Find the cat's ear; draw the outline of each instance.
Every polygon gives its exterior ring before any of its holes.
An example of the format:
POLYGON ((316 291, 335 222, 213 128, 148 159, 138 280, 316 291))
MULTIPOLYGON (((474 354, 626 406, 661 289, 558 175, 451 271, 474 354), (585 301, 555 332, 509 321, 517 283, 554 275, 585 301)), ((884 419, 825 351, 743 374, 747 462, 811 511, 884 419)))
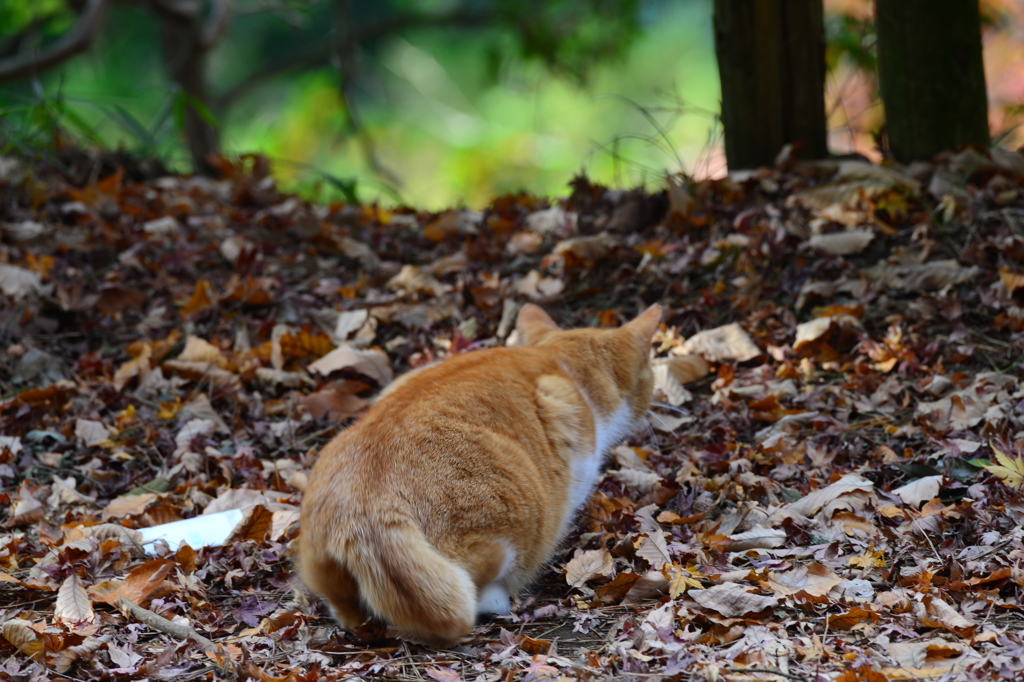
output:
POLYGON ((519 311, 516 328, 524 345, 536 345, 544 336, 553 331, 558 331, 559 327, 545 311, 536 305, 527 303, 519 311))
POLYGON ((636 318, 621 328, 629 332, 642 349, 648 349, 654 334, 657 330, 661 320, 662 313, 662 309, 660 305, 654 304, 636 318))

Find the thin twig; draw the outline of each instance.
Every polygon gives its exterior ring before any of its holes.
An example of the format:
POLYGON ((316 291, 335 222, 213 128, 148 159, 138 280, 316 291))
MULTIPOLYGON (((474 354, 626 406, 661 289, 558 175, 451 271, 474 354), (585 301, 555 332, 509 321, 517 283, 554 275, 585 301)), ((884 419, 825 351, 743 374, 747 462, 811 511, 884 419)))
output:
POLYGON ((214 0, 213 5, 213 9, 203 31, 201 38, 201 44, 204 49, 208 50, 213 48, 226 31, 230 22, 231 14, 231 0, 214 0))
POLYGON ((923 536, 932 550, 938 562, 941 564, 945 563, 929 536, 927 532, 918 522, 917 518, 912 518, 912 523, 916 526, 923 536))
POLYGON ((38 74, 65 61, 75 55, 88 49, 94 41, 110 4, 108 0, 89 0, 81 14, 74 28, 48 47, 35 53, 19 54, 0 62, 0 82, 7 82, 38 74))
POLYGON ((730 672, 743 673, 764 673, 778 675, 789 679, 798 680, 802 682, 808 679, 806 676, 803 676, 765 668, 738 668, 733 667, 725 669, 730 672))
POLYGON ((125 598, 118 598, 114 604, 120 610, 130 612, 136 619, 154 629, 181 640, 192 639, 206 652, 215 652, 219 649, 213 641, 201 635, 191 627, 174 622, 163 617, 150 610, 143 607, 132 601, 125 598))

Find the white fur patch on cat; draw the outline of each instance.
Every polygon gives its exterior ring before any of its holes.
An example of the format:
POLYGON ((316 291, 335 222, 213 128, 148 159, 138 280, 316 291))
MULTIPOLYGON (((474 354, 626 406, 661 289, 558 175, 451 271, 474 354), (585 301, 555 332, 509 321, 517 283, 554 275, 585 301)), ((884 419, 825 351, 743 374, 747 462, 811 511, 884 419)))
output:
MULTIPOLYGON (((573 461, 571 470, 572 480, 570 491, 570 502, 561 527, 566 528, 577 512, 589 499, 599 479, 605 453, 614 445, 618 444, 632 429, 635 421, 630 412, 629 405, 624 401, 615 412, 602 421, 595 412, 595 444, 594 451, 573 461)), ((581 393, 590 405, 585 393, 581 393)))
POLYGON ((484 613, 500 615, 507 615, 511 613, 510 606, 510 598, 506 589, 495 581, 485 586, 481 591, 476 611, 479 614, 484 613))

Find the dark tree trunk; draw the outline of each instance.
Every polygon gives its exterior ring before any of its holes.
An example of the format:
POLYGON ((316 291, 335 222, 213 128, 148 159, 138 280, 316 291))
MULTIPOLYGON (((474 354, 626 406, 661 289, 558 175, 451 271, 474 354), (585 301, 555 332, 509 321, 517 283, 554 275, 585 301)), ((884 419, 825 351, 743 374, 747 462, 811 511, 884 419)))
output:
POLYGON ((930 159, 939 152, 969 144, 988 145, 987 99, 983 63, 978 0, 876 0, 876 26, 878 39, 880 84, 891 150, 897 159, 904 162, 930 159))
POLYGON ((825 40, 821 0, 714 0, 714 31, 722 94, 722 112, 727 160, 730 169, 751 168, 771 164, 785 144, 795 143, 799 158, 820 158, 827 155, 824 89, 825 75, 825 40))
POLYGON ((205 78, 209 45, 203 34, 206 29, 202 9, 202 3, 188 0, 160 0, 153 3, 160 19, 163 60, 169 76, 180 88, 185 97, 184 108, 184 131, 194 171, 201 174, 211 174, 215 172, 206 160, 208 156, 220 153, 219 131, 199 113, 199 106, 210 110, 205 78))

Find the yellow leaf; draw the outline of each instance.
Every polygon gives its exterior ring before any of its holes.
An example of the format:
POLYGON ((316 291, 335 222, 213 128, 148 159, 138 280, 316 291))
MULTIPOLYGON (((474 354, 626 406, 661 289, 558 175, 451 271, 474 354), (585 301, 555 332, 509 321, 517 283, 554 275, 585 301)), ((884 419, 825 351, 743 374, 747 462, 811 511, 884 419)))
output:
POLYGON ((878 567, 882 567, 886 565, 883 557, 885 553, 884 550, 875 551, 869 550, 863 554, 849 559, 848 565, 865 568, 878 567))
POLYGON ((1001 451, 992 443, 989 444, 994 453, 1000 465, 983 465, 983 468, 1002 480, 1007 485, 1019 490, 1024 484, 1024 458, 1020 457, 1014 460, 1001 451))
POLYGON ((180 397, 176 396, 173 401, 163 401, 159 402, 159 410, 156 416, 161 419, 172 419, 176 416, 182 405, 180 397))
POLYGON ((648 255, 653 258, 664 258, 666 255, 664 239, 656 239, 641 244, 635 247, 637 251, 644 255, 648 255))
POLYGON ((673 600, 685 592, 690 588, 702 589, 702 583, 687 571, 673 566, 671 571, 672 575, 669 585, 669 595, 673 600))

